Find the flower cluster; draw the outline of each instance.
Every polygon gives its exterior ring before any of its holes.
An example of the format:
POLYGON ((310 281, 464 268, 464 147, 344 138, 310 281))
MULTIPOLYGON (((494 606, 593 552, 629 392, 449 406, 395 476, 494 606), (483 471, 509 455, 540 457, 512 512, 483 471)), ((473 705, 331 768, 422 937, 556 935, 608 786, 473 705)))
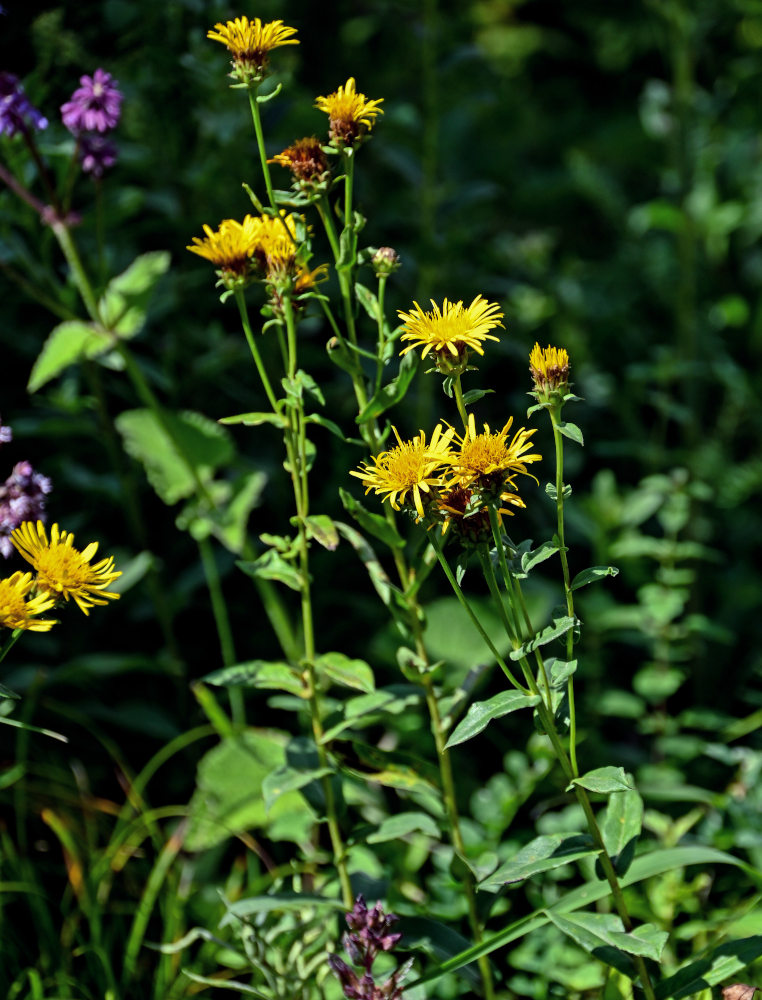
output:
POLYGON ((391 932, 391 927, 398 918, 393 914, 385 914, 379 902, 368 910, 363 895, 358 895, 352 911, 345 916, 350 932, 344 935, 343 943, 346 951, 353 963, 363 968, 363 975, 358 975, 349 965, 336 955, 329 955, 328 964, 339 979, 345 996, 351 1000, 400 1000, 402 993, 401 981, 410 969, 412 959, 395 971, 381 985, 376 985, 371 969, 379 952, 391 952, 402 936, 400 932, 391 932))
POLYGON ((530 454, 532 430, 520 429, 510 438, 511 417, 500 431, 492 431, 487 423, 478 434, 472 413, 465 433, 460 437, 452 427, 437 424, 428 443, 423 430, 411 440, 403 441, 394 427, 398 445, 381 453, 352 474, 364 482, 366 494, 372 490, 396 510, 405 509, 414 514, 416 520, 442 524, 444 531, 453 526, 464 541, 479 539, 489 523, 489 506, 498 507, 498 513, 513 513, 501 504, 524 508, 524 502, 517 493, 516 478, 519 474, 531 475, 526 466, 541 459, 540 454, 530 454))
POLYGON ((84 74, 80 79, 80 85, 74 92, 70 100, 61 106, 62 121, 66 128, 77 138, 80 163, 83 171, 97 178, 101 178, 105 170, 114 165, 117 157, 116 145, 105 135, 116 127, 120 119, 123 96, 110 73, 98 67, 92 77, 84 74))
POLYGON ((253 280, 263 281, 274 287, 274 299, 285 290, 290 290, 296 299, 312 290, 327 270, 323 264, 311 272, 304 263, 303 242, 298 238, 300 230, 306 230, 303 217, 282 210, 279 215, 246 216, 241 223, 231 219, 224 220, 216 231, 204 224, 205 238, 194 237, 187 249, 216 265, 221 284, 227 289, 243 288, 253 280))
POLYGON ((27 132, 31 128, 38 131, 47 128, 49 122, 38 110, 31 105, 17 77, 9 72, 0 71, 0 134, 5 134, 11 137, 20 132, 27 132))
MULTIPOLYGON (((11 474, 0 488, 0 555, 7 559, 14 551, 11 539, 12 532, 24 522, 30 520, 44 519, 46 496, 51 492, 52 486, 51 481, 48 477, 36 472, 28 461, 21 461, 14 466, 11 474)), ((2 432, 8 428, 0 428, 0 441, 3 441, 2 432)))

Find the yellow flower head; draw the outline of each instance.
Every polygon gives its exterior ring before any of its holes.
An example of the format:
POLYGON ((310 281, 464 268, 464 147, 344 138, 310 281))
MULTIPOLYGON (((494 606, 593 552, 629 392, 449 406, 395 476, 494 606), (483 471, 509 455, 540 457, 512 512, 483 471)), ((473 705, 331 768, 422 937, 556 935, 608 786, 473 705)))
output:
POLYGON ((60 530, 58 524, 52 524, 50 542, 43 523, 27 521, 11 533, 11 541, 24 559, 30 563, 37 573, 36 586, 38 594, 45 594, 53 601, 73 599, 86 616, 90 607, 107 604, 107 599, 117 599, 120 595, 105 589, 120 576, 121 572, 115 570, 113 557, 107 557, 94 564, 90 563, 98 548, 98 542, 91 543, 81 552, 73 546, 74 537, 72 533, 60 530))
POLYGON ((534 383, 536 391, 545 395, 552 390, 563 390, 568 384, 568 378, 570 366, 568 353, 565 349, 549 346, 542 350, 537 342, 530 354, 530 370, 534 383))
POLYGON ((55 603, 55 599, 46 593, 38 594, 27 601, 28 593, 35 588, 35 583, 31 572, 16 572, 11 577, 0 580, 0 626, 11 629, 23 629, 33 631, 49 631, 57 620, 36 618, 36 616, 51 609, 55 603))
POLYGON ((259 230, 258 220, 248 214, 241 223, 229 219, 222 221, 216 233, 208 225, 204 225, 205 238, 193 237, 193 244, 185 248, 212 262, 222 273, 224 278, 231 280, 246 278, 250 271, 250 259, 256 247, 259 230))
POLYGON ((295 181, 305 185, 313 185, 319 183, 326 178, 329 172, 328 159, 322 148, 320 141, 315 137, 298 139, 290 146, 269 160, 268 163, 275 163, 290 170, 295 181))
POLYGON ((325 97, 320 96, 316 99, 315 106, 329 115, 329 138, 338 145, 352 146, 358 138, 371 131, 377 116, 384 113, 380 106, 384 99, 367 100, 364 94, 356 92, 355 78, 349 78, 345 86, 339 86, 337 91, 325 97))
POLYGON ((465 370, 469 349, 483 355, 482 343, 486 340, 499 340, 488 331, 503 325, 500 321, 503 315, 496 303, 489 303, 479 294, 468 307, 464 307, 463 302, 452 303, 446 298, 441 308, 431 299, 432 311, 424 312, 416 301, 411 313, 399 312, 399 317, 405 323, 401 339, 411 341, 401 353, 403 355, 417 347, 424 347, 421 355, 424 359, 431 351, 435 355, 437 369, 446 374, 465 370))
POLYGON ((300 247, 297 237, 297 227, 304 222, 303 216, 288 213, 282 209, 279 216, 263 215, 255 219, 256 231, 253 254, 256 265, 267 280, 277 282, 293 278, 299 270, 298 255, 300 247))
POLYGON ((453 455, 451 462, 451 484, 469 488, 501 489, 500 498, 510 503, 515 495, 501 492, 508 486, 515 490, 515 476, 520 473, 530 475, 525 465, 542 459, 539 454, 526 454, 532 446, 530 438, 536 431, 520 428, 509 442, 508 435, 513 422, 511 417, 500 431, 492 432, 486 422, 482 433, 476 434, 474 414, 470 413, 466 433, 461 437, 455 436, 460 448, 453 455))
POLYGON ((233 75, 245 82, 254 81, 263 79, 267 72, 269 52, 278 46, 299 44, 299 40, 290 36, 296 35, 296 29, 287 26, 280 20, 263 24, 259 17, 250 21, 245 15, 223 23, 218 23, 207 32, 207 37, 225 45, 232 54, 233 75))
POLYGON ((394 509, 399 510, 402 504, 409 503, 408 494, 412 495, 412 504, 417 512, 419 521, 424 515, 421 493, 429 494, 432 487, 437 487, 442 483, 443 469, 451 458, 449 445, 454 433, 453 428, 443 429, 441 424, 437 424, 433 432, 430 443, 426 444, 426 436, 422 430, 413 440, 403 442, 396 429, 392 428, 399 445, 372 458, 373 465, 364 462, 362 470, 349 473, 364 481, 366 495, 371 489, 382 496, 383 500, 388 500, 394 509))

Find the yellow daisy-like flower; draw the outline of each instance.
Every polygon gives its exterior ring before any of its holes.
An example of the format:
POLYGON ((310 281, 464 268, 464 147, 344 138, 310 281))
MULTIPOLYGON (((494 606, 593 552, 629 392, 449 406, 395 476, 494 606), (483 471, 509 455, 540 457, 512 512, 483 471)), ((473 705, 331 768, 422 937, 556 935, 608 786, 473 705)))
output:
POLYGON ((0 580, 0 626, 10 629, 23 629, 31 631, 49 631, 57 621, 50 619, 41 619, 36 616, 49 610, 55 605, 55 599, 46 593, 41 593, 27 600, 27 595, 36 587, 32 573, 15 572, 11 577, 0 580))
POLYGON ((372 130, 376 117, 384 113, 380 106, 384 99, 367 100, 365 94, 356 92, 355 78, 349 78, 346 84, 339 87, 337 91, 327 96, 320 96, 316 99, 315 106, 329 115, 329 137, 340 145, 350 146, 363 134, 372 130))
POLYGON ((90 607, 106 604, 108 599, 117 599, 120 595, 105 589, 122 574, 115 570, 113 557, 107 557, 94 564, 90 563, 98 548, 98 542, 91 543, 81 552, 73 546, 74 537, 72 533, 59 529, 58 524, 53 524, 49 541, 43 523, 38 520, 36 525, 29 521, 25 522, 11 533, 11 541, 24 559, 30 563, 37 573, 36 586, 38 593, 46 595, 54 601, 73 599, 86 616, 90 607))
POLYGON ((297 251, 299 247, 296 236, 298 223, 304 220, 300 216, 281 210, 279 217, 263 215, 254 220, 256 225, 254 241, 254 257, 259 267, 270 280, 277 280, 293 274, 297 266, 297 251))
POLYGON ((537 342, 530 354, 529 364, 536 391, 545 394, 553 390, 560 390, 567 386, 570 366, 569 356, 565 349, 549 346, 542 350, 537 342))
POLYGON ((436 356, 437 368, 445 373, 463 368, 470 348, 483 356, 482 343, 486 340, 499 341, 497 337, 488 332, 504 325, 499 321, 504 317, 496 303, 489 303, 479 294, 468 307, 464 307, 463 302, 452 303, 446 298, 441 308, 431 299, 432 311, 424 312, 416 301, 410 313, 399 311, 398 315, 405 325, 401 340, 412 341, 401 352, 401 356, 417 347, 423 347, 422 359, 432 352, 436 356))
MULTIPOLYGON (((513 422, 511 417, 500 431, 493 432, 485 422, 483 433, 476 434, 474 414, 470 413, 466 433, 461 437, 455 436, 460 448, 452 455, 451 464, 452 479, 449 485, 459 485, 463 487, 493 487, 500 484, 501 489, 508 485, 514 488, 514 480, 517 473, 531 475, 526 468, 527 464, 541 460, 540 454, 526 454, 532 446, 530 439, 536 430, 519 429, 509 443, 508 434, 513 422)), ((511 502, 510 495, 501 493, 501 499, 511 502)))
POLYGON ((241 223, 231 219, 223 220, 215 233, 209 225, 204 225, 205 238, 193 237, 193 243, 185 248, 212 262, 229 278, 243 278, 250 272, 250 259, 256 247, 260 229, 259 220, 248 214, 241 223))
POLYGON ((392 428, 398 443, 395 447, 372 458, 373 465, 364 462, 361 470, 349 473, 364 481, 366 494, 372 489, 384 499, 388 501, 398 511, 410 493, 419 520, 424 517, 422 493, 430 494, 432 488, 442 484, 443 468, 451 460, 450 443, 454 434, 453 427, 443 431, 442 424, 437 424, 428 445, 423 431, 410 441, 402 441, 396 429, 392 428))
POLYGON ((263 24, 259 17, 250 21, 245 15, 223 23, 219 22, 207 32, 207 38, 220 42, 226 46, 233 56, 234 75, 245 81, 263 78, 266 74, 269 52, 278 46, 299 44, 299 40, 290 36, 296 35, 296 29, 287 26, 280 20, 263 24))

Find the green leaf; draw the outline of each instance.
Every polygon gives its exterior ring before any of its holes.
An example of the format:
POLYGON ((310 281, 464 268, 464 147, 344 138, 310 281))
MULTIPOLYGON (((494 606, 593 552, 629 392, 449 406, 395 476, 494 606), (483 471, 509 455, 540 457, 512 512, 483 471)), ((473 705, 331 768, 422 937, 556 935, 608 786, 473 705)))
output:
POLYGON ((369 693, 375 690, 375 682, 372 669, 365 661, 358 659, 353 659, 340 652, 331 652, 317 656, 314 666, 319 675, 323 676, 340 685, 369 693))
MULTIPOLYGON (((494 662, 494 655, 481 637, 476 631, 470 618, 454 596, 434 599, 426 605, 426 630, 423 638, 432 660, 443 660, 447 662, 452 676, 457 677, 453 668, 460 668, 464 673, 481 665, 494 662)), ((511 645, 501 620, 490 599, 469 597, 469 602, 479 621, 500 655, 504 656, 511 645)))
POLYGON ((608 794, 627 791, 632 789, 633 785, 631 777, 627 775, 623 768, 609 765, 591 771, 582 776, 573 779, 567 788, 569 790, 576 784, 586 789, 597 793, 608 794))
POLYGON ((621 918, 612 914, 578 913, 570 916, 553 913, 551 909, 548 914, 552 922, 584 949, 619 969, 623 963, 618 963, 611 951, 622 952, 659 961, 660 957, 669 935, 655 926, 647 924, 639 926, 630 933, 626 932, 621 918))
POLYGON ((330 431, 329 432, 343 441, 349 440, 345 436, 340 426, 333 421, 319 414, 310 414, 305 417, 305 422, 316 424, 330 431))
POLYGON ((365 286, 358 282, 355 282, 354 288, 357 299, 373 322, 377 322, 379 313, 377 296, 369 289, 365 286))
POLYGON ((263 781, 262 790, 265 805, 265 809, 269 812, 277 799, 288 792, 297 791, 314 781, 333 773, 330 767, 324 767, 312 769, 295 769, 286 764, 271 772, 263 781))
POLYGON ((349 543, 353 547, 364 564, 373 585, 375 589, 385 606, 391 610, 395 607, 394 597, 399 594, 399 589, 394 586, 389 579, 375 552, 360 533, 351 526, 344 523, 335 521, 338 532, 345 537, 349 543))
POLYGON ((285 560, 277 551, 270 549, 254 561, 237 561, 236 565, 245 573, 252 578, 259 578, 278 581, 295 591, 300 592, 304 584, 304 579, 301 572, 293 565, 285 560))
POLYGON ((569 863, 599 853, 591 837, 585 834, 556 833, 537 837, 522 848, 516 855, 478 885, 480 889, 501 887, 506 884, 518 882, 542 872, 552 870, 569 863))
POLYGON ((463 394, 463 400, 465 407, 469 407, 474 403, 478 401, 488 394, 494 394, 495 390, 489 389, 485 390, 481 389, 473 389, 463 394))
POLYGON ((576 660, 566 661, 553 657, 545 659, 544 664, 549 676, 550 685, 554 690, 558 690, 565 686, 567 681, 576 672, 578 661, 576 660))
POLYGON ((0 683, 0 697, 9 699, 20 700, 21 696, 4 685, 5 684, 0 683))
POLYGON ((510 651, 510 659, 517 661, 525 657, 535 649, 552 641, 564 635, 571 629, 580 624, 579 620, 575 617, 565 616, 554 620, 552 624, 542 630, 516 650, 510 651))
POLYGON ((608 576, 616 576, 619 572, 618 568, 611 566, 594 566, 586 569, 575 575, 571 585, 571 590, 575 590, 608 576))
POLYGON ((616 871, 620 877, 625 874, 634 857, 636 845, 641 832, 644 808, 642 798, 634 787, 617 794, 610 795, 600 828, 604 843, 616 871))
POLYGON ((727 941, 700 959, 692 961, 672 976, 661 981, 656 987, 655 992, 658 1000, 679 1000, 683 998, 695 996, 699 991, 718 985, 724 980, 737 975, 758 959, 762 954, 762 936, 755 935, 744 939, 727 941))
POLYGON ((137 409, 123 412, 116 417, 115 424, 123 440, 125 451, 143 465, 149 482, 164 503, 170 505, 197 493, 198 481, 207 482, 217 467, 230 464, 235 454, 234 447, 228 431, 200 414, 189 411, 175 413, 165 412, 161 421, 150 409, 137 409))
POLYGON ((249 917, 255 914, 295 910, 299 911, 309 907, 314 907, 332 909, 342 912, 345 908, 341 900, 323 897, 307 893, 291 893, 284 891, 235 900, 233 903, 225 901, 227 912, 222 918, 219 927, 229 926, 237 919, 249 917))
POLYGON ((235 480, 212 481, 206 485, 206 496, 189 500, 177 517, 175 522, 181 530, 187 530, 195 540, 201 540, 213 535, 231 552, 240 555, 246 543, 248 522, 251 511, 259 504, 268 478, 263 472, 256 470, 238 475, 235 480), (214 509, 210 510, 207 497, 211 497, 214 509))
POLYGON ((562 435, 574 441, 582 446, 584 446, 583 434, 580 428, 575 424, 567 422, 562 422, 557 426, 562 435))
POLYGON ((401 360, 398 376, 385 386, 380 389, 366 404, 356 418, 356 423, 361 424, 377 417, 403 399, 417 370, 418 364, 418 359, 414 352, 410 352, 401 360))
MULTIPOLYGON (((557 498, 557 492, 555 484, 547 483, 545 487, 545 492, 552 501, 556 502, 557 498)), ((572 488, 570 484, 565 484, 563 490, 563 498, 569 498, 572 494, 572 488)))
POLYGON ((30 393, 35 392, 70 365, 86 357, 94 357, 110 349, 113 345, 111 337, 99 330, 92 324, 77 320, 63 322, 55 327, 48 337, 34 364, 27 387, 30 393))
POLYGON ((394 525, 381 516, 369 511, 346 490, 340 487, 339 493, 343 506, 347 511, 361 526, 364 530, 386 544, 391 548, 403 548, 405 543, 398 533, 394 525))
POLYGON ((204 850, 226 841, 237 834, 247 832, 254 828, 266 829, 269 839, 302 843, 314 826, 316 816, 302 796, 296 790, 280 796, 268 814, 262 794, 262 786, 266 776, 286 763, 285 749, 292 737, 276 730, 246 730, 241 734, 225 739, 202 758, 197 768, 196 788, 188 808, 190 820, 183 848, 192 851, 204 850))
POLYGON ((144 254, 136 258, 128 268, 109 282, 99 303, 99 312, 105 329, 118 335, 119 339, 132 339, 144 326, 150 300, 157 282, 168 269, 170 262, 170 254, 166 251, 156 251, 144 254))
POLYGON ((441 840, 441 828, 430 815, 420 812, 404 812, 385 818, 375 831, 367 836, 367 843, 371 844, 400 839, 414 832, 421 832, 435 840, 441 840))
POLYGON ((534 706, 540 702, 540 697, 533 695, 525 695, 516 690, 502 692, 483 702, 477 702, 471 705, 466 716, 455 729, 446 743, 446 749, 459 744, 472 738, 484 730, 490 721, 504 716, 521 708, 534 706))
POLYGON ((546 560, 559 551, 559 546, 556 539, 553 541, 545 541, 535 550, 522 553, 520 562, 521 568, 524 573, 528 573, 534 566, 546 560))
POLYGON ((339 543, 339 534, 333 521, 328 515, 310 515, 304 519, 307 537, 312 538, 329 551, 335 551, 339 543))
POLYGON ((399 751, 382 750, 377 747, 354 740, 352 744, 352 757, 341 761, 341 770, 348 774, 365 782, 376 782, 386 787, 398 788, 410 793, 437 794, 438 782, 438 770, 423 759, 412 754, 399 751))
POLYGON ((379 689, 369 694, 348 699, 342 706, 340 721, 334 723, 331 716, 327 721, 323 739, 324 743, 330 742, 340 733, 351 727, 371 724, 380 714, 399 715, 420 704, 423 698, 422 689, 418 686, 398 684, 379 689))
POLYGON ((305 696, 305 687, 299 674, 287 662, 276 661, 252 660, 215 670, 201 679, 206 683, 223 687, 244 686, 259 689, 286 691, 301 697, 305 696))
POLYGON ((265 423, 269 423, 275 426, 283 428, 287 426, 287 422, 285 418, 281 413, 267 412, 255 412, 257 411, 219 418, 218 423, 226 425, 242 424, 246 426, 259 426, 265 423))

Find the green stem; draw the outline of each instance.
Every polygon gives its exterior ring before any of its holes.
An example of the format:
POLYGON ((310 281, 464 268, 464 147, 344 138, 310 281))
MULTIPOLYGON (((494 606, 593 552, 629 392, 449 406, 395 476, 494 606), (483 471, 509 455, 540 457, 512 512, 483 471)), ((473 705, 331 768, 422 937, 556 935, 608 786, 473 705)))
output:
POLYGON ((277 214, 277 209, 268 165, 263 133, 259 103, 257 99, 257 85, 253 85, 247 90, 255 130, 262 171, 268 196, 268 200, 273 211, 277 214))
POLYGON ((88 313, 93 321, 100 325, 101 321, 98 305, 92 286, 85 271, 67 225, 63 222, 56 219, 49 224, 56 238, 72 273, 73 278, 88 313))
POLYGON ((453 383, 456 403, 459 414, 464 427, 464 431, 468 431, 468 419, 462 391, 461 379, 461 375, 457 374, 453 379, 453 383))
MULTIPOLYGON (((548 410, 553 430, 556 459, 556 496, 557 532, 563 576, 567 613, 570 617, 575 618, 573 595, 565 541, 563 460, 563 436, 560 430, 560 406, 554 405, 548 410)), ((571 760, 575 775, 579 774, 576 756, 576 712, 573 679, 570 675, 567 686, 570 724, 570 737, 569 741, 571 760)), ((567 660, 572 660, 573 653, 574 629, 570 629, 566 636, 566 650, 567 660)))
POLYGON ((513 687, 525 694, 529 692, 516 679, 490 639, 462 591, 455 577, 443 552, 442 547, 435 533, 431 531, 429 539, 448 580, 459 602, 466 612, 480 635, 513 687))
POLYGON ((378 336, 377 359, 375 386, 376 393, 380 391, 384 364, 383 358, 385 347, 385 316, 384 303, 386 283, 388 279, 388 275, 379 275, 378 280, 377 309, 378 336))
MULTIPOLYGON (((200 538, 198 542, 199 549, 210 598, 221 650, 222 662, 227 667, 235 664, 237 660, 229 617, 221 586, 219 574, 213 550, 208 538, 200 538)), ((233 721, 238 728, 245 726, 245 715, 243 693, 240 688, 233 686, 228 689, 228 693, 233 721)))
POLYGON ((276 414, 281 410, 271 385, 253 334, 249 320, 244 293, 239 289, 235 289, 235 298, 239 309, 243 330, 264 389, 271 407, 276 414))
POLYGON ((0 651, 0 662, 2 662, 20 637, 24 630, 19 628, 13 630, 10 636, 0 651))

